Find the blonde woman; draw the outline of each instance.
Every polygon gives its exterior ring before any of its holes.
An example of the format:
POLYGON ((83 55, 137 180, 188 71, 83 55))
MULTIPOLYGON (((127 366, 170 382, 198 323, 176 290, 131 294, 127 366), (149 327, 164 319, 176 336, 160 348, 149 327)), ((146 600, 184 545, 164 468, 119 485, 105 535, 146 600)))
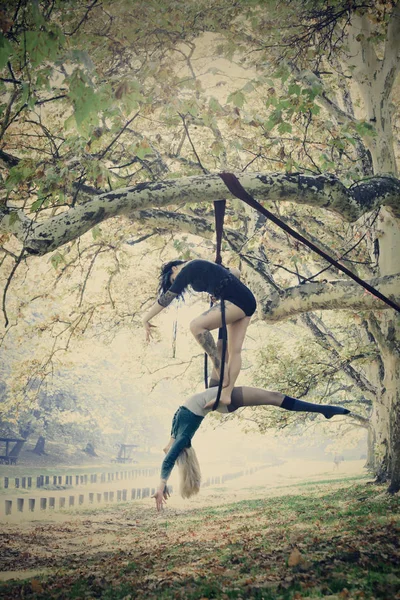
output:
MULTIPOLYGON (((157 510, 161 510, 169 495, 167 486, 167 482, 175 463, 178 465, 180 478, 180 493, 183 498, 187 498, 199 492, 201 483, 201 476, 200 467, 194 450, 191 445, 191 440, 205 417, 209 413, 217 395, 217 387, 212 387, 190 397, 176 412, 173 417, 170 440, 164 451, 166 455, 162 465, 160 483, 154 496, 157 510)), ((351 413, 348 409, 330 405, 320 405, 302 401, 280 393, 252 387, 234 387, 229 405, 220 404, 216 412, 230 413, 241 407, 271 405, 290 411, 313 412, 323 414, 328 420, 336 415, 345 415, 351 413)))

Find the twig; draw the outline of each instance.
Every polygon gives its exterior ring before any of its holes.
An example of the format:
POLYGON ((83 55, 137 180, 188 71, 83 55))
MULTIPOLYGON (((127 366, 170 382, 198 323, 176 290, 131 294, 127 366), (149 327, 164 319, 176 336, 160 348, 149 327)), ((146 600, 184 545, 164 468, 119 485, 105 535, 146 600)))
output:
POLYGON ((138 111, 123 127, 115 137, 105 149, 104 151, 99 154, 99 159, 103 158, 105 155, 119 138, 127 127, 133 122, 140 113, 140 111, 138 111))
POLYGON ((15 273, 25 254, 25 249, 22 250, 16 261, 14 266, 7 280, 3 291, 2 306, 2 310, 4 315, 5 321, 5 327, 6 329, 9 323, 7 314, 6 305, 6 298, 8 289, 10 285, 12 279, 15 273))
POLYGON ((90 6, 88 7, 86 12, 81 20, 78 24, 73 31, 69 32, 65 32, 65 35, 70 36, 71 36, 76 33, 81 26, 87 18, 88 15, 91 9, 97 4, 98 0, 94 0, 90 6))
POLYGON ((187 137, 189 141, 193 151, 200 166, 203 171, 204 175, 209 173, 202 164, 191 138, 186 123, 184 115, 180 113, 178 113, 182 120, 186 133, 187 137))

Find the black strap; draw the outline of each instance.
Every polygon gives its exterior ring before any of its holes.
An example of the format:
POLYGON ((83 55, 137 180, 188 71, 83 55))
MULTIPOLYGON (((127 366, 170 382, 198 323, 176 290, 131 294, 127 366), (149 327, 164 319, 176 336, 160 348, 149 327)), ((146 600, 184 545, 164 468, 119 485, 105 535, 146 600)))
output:
POLYGON ((218 407, 222 390, 225 366, 225 362, 227 345, 227 331, 225 313, 225 303, 223 298, 221 298, 221 306, 222 328, 222 346, 221 365, 220 378, 218 388, 217 396, 214 404, 211 410, 215 411, 218 407))
POLYGON ((204 353, 204 379, 205 389, 208 389, 208 357, 207 353, 204 353))
MULTIPOLYGON (((216 253, 215 264, 222 264, 222 259, 221 250, 224 220, 226 204, 226 200, 219 200, 214 202, 215 229, 216 231, 216 253)), ((219 386, 216 400, 212 409, 215 410, 218 406, 220 398, 224 373, 227 339, 227 334, 225 314, 225 307, 223 299, 221 297, 222 336, 223 343, 222 346, 222 362, 219 386)), ((208 357, 206 352, 204 355, 204 373, 205 389, 208 389, 208 357)), ((212 301, 209 305, 212 306, 212 301)))
POLYGON ((326 253, 282 221, 258 202, 244 189, 235 175, 231 173, 219 173, 220 176, 232 194, 237 197, 268 218, 282 229, 301 242, 315 252, 321 256, 331 264, 344 273, 375 296, 400 313, 400 306, 385 296, 378 290, 361 279, 326 253))
POLYGON ((214 201, 215 231, 216 229, 216 254, 215 263, 222 264, 221 248, 222 240, 223 228, 225 212, 226 204, 226 200, 220 200, 218 201, 214 201))

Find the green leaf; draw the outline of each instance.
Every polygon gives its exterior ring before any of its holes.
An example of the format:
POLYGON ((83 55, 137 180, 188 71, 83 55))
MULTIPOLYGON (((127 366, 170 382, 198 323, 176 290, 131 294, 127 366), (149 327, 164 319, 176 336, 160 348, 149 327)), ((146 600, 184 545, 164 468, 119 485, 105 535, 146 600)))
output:
POLYGON ((311 110, 310 108, 312 114, 314 115, 318 115, 320 112, 320 107, 318 105, 314 104, 311 108, 311 110))
POLYGON ((376 135, 376 132, 374 128, 370 123, 363 121, 358 123, 354 124, 355 129, 360 136, 372 136, 376 135))
POLYGON ((26 82, 22 83, 22 89, 21 104, 23 105, 27 102, 29 95, 30 91, 30 87, 29 83, 24 83, 26 82))
POLYGON ((60 252, 56 252, 50 259, 51 265, 52 263, 53 268, 57 270, 57 269, 62 263, 66 263, 65 259, 61 253, 60 252))
POLYGON ((13 211, 10 215, 9 220, 10 227, 11 226, 16 222, 19 221, 19 216, 17 211, 13 211))
POLYGON ((239 108, 243 107, 246 98, 242 91, 238 90, 238 91, 232 93, 228 96, 227 101, 229 103, 233 103, 233 105, 239 108))
POLYGON ((13 50, 12 46, 8 40, 4 37, 2 33, 0 33, 0 69, 3 69, 7 63, 9 57, 13 50))
POLYGON ((31 212, 35 212, 41 208, 45 200, 45 198, 39 198, 34 202, 32 203, 31 208, 30 207, 31 212))
POLYGON ((299 96, 301 92, 301 88, 298 84, 294 83, 293 83, 289 85, 288 91, 289 95, 295 94, 293 95, 299 96))
POLYGON ((30 3, 30 8, 32 15, 33 20, 38 29, 40 26, 45 25, 45 21, 44 17, 41 13, 39 7, 39 2, 34 1, 30 3))
POLYGON ((92 230, 91 229, 93 239, 95 240, 101 237, 102 233, 102 231, 99 225, 97 225, 93 227, 92 230))
POLYGON ((281 122, 282 118, 282 111, 278 110, 275 110, 270 116, 268 120, 264 124, 265 129, 268 131, 272 130, 277 124, 281 122))
POLYGON ((211 97, 209 101, 209 109, 215 113, 219 114, 223 113, 223 108, 219 102, 215 97, 211 97))
POLYGON ((150 146, 145 142, 141 142, 141 144, 137 147, 135 151, 136 155, 140 160, 144 159, 147 155, 152 154, 152 150, 150 146))
POLYGON ((279 133, 283 134, 286 133, 291 133, 292 131, 292 126, 290 123, 286 122, 282 122, 281 124, 280 122, 278 129, 279 133))

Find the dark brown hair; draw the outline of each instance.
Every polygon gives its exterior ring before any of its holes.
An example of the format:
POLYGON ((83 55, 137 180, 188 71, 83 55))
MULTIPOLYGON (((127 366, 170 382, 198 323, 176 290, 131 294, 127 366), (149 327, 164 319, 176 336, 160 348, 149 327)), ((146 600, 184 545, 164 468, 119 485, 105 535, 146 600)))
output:
POLYGON ((186 261, 180 260, 173 260, 166 263, 162 266, 159 278, 159 286, 158 290, 159 294, 165 293, 171 287, 170 278, 172 274, 172 267, 180 265, 186 261))

